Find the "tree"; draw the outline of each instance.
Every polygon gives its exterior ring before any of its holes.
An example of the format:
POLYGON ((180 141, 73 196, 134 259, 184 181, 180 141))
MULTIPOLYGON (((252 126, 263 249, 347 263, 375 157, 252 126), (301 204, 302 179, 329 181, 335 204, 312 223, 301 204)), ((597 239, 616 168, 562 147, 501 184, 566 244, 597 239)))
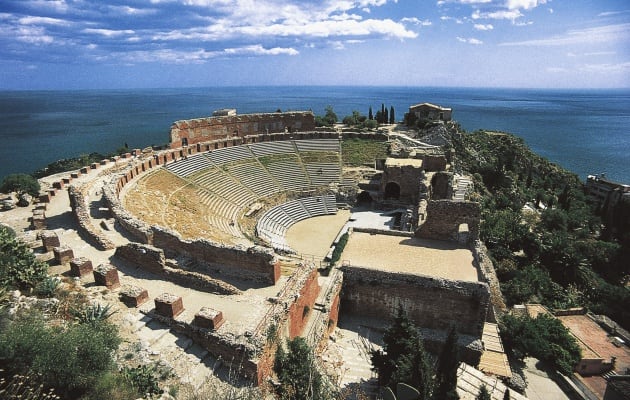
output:
POLYGON ((479 394, 477 395, 476 400, 491 400, 491 397, 485 384, 482 384, 480 388, 479 394))
POLYGON ((329 125, 334 125, 338 120, 338 118, 331 105, 329 105, 325 108, 325 112, 324 121, 329 125))
POLYGON ((392 105, 390 108, 389 119, 389 123, 391 124, 395 124, 395 113, 394 108, 392 105))
POLYGON ((457 371, 459 367, 458 336, 454 326, 450 330, 439 357, 436 374, 436 389, 434 395, 434 399, 459 399, 456 389, 457 387, 457 371))
POLYGON ((506 388, 505 392, 504 393, 503 400, 510 400, 511 396, 510 398, 510 393, 509 389, 506 388))
POLYGON ((368 118, 369 120, 373 120, 374 119, 373 115, 373 111, 371 105, 369 108, 368 118))
POLYGON ((40 188, 39 182, 32 176, 27 174, 11 174, 6 177, 0 187, 0 192, 6 193, 13 192, 23 193, 27 193, 33 196, 37 196, 39 194, 40 188))
POLYGON ((386 107, 384 110, 383 119, 383 123, 386 124, 387 124, 389 120, 388 114, 388 110, 386 107))
POLYGON ((433 385, 432 376, 433 374, 428 354, 424 350, 423 342, 417 329, 407 316, 399 304, 396 316, 392 324, 388 327, 383 336, 383 350, 376 350, 371 352, 372 369, 378 372, 379 384, 390 387, 394 391, 398 382, 410 384, 420 392, 420 399, 425 400, 430 398, 433 385))
POLYGON ((581 353, 575 339, 558 319, 544 314, 539 314, 536 318, 512 316, 508 314, 501 319, 501 334, 506 346, 515 350, 523 357, 532 356, 546 363, 554 369, 564 374, 571 374, 573 368, 581 358, 581 353))
POLYGON ((316 367, 313 352, 303 337, 297 337, 287 342, 287 351, 281 343, 276 350, 274 365, 274 370, 279 379, 281 384, 277 391, 281 399, 304 400, 326 399, 331 397, 321 374, 316 367))

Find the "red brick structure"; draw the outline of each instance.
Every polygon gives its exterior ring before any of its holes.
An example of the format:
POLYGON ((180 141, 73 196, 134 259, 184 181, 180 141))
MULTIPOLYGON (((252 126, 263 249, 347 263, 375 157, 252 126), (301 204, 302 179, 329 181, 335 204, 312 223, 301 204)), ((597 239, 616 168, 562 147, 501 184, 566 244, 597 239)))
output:
POLYGON ((301 288, 294 303, 290 306, 288 316, 288 322, 289 338, 292 339, 297 336, 301 335, 304 328, 308 320, 309 315, 313 308, 320 290, 317 278, 318 276, 318 271, 314 268, 301 288))
POLYGON ((209 307, 202 307, 195 315, 194 319, 193 324, 202 328, 214 330, 218 329, 225 321, 222 312, 218 310, 213 309, 209 307))
POLYGON ((73 251, 70 247, 66 245, 61 245, 63 246, 55 247, 53 249, 54 257, 56 261, 60 264, 65 264, 71 261, 74 257, 73 251))
POLYGON ((177 296, 172 294, 164 293, 154 299, 155 305, 155 309, 156 313, 165 317, 174 318, 184 311, 183 304, 181 296, 177 296))
POLYGON ((85 257, 76 257, 78 258, 73 258, 70 262, 71 273, 73 276, 82 277, 93 273, 93 266, 91 260, 85 257))
POLYGON ((147 289, 136 286, 131 285, 127 285, 121 290, 120 295, 121 301, 130 307, 138 307, 148 301, 149 298, 147 289))
POLYGON ((176 148, 193 145, 204 142, 231 137, 235 138, 259 134, 270 134, 284 132, 312 131, 315 127, 315 121, 314 114, 310 111, 294 111, 296 112, 244 114, 202 118, 176 121, 171 127, 170 136, 171 148, 176 148))
POLYGON ((100 264, 93 272, 95 283, 96 285, 105 286, 110 290, 115 289, 120 287, 120 283, 118 274, 118 270, 113 266, 109 264, 100 264))

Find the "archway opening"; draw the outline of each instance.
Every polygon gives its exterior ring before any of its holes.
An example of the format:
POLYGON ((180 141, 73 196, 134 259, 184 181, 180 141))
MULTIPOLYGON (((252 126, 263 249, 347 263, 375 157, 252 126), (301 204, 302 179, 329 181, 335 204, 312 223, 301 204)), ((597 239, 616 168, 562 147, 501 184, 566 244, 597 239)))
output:
POLYGON ((384 196, 385 200, 398 200, 400 197, 400 187, 397 183, 393 182, 389 182, 385 187, 385 191, 384 196))

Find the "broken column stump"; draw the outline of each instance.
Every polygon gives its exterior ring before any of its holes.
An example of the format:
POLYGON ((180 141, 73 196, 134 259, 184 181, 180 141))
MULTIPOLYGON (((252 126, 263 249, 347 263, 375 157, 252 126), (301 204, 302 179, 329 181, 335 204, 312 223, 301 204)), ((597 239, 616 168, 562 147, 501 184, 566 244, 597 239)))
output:
POLYGON ((195 315, 194 319, 193 324, 199 327, 207 329, 214 330, 218 329, 225 321, 222 312, 208 307, 202 307, 195 315))
POLYGON ((73 258, 70 262, 70 268, 72 276, 82 277, 86 275, 92 274, 93 270, 93 266, 91 260, 85 257, 79 257, 73 258))
POLYGON ((96 285, 105 286, 109 289, 115 289, 120 287, 120 283, 117 268, 110 264, 99 264, 93 272, 95 283, 96 285))
POLYGON ((65 264, 69 262, 74 258, 73 250, 67 245, 61 245, 63 246, 55 247, 53 249, 54 257, 56 261, 60 264, 65 264))
POLYGON ((39 230, 47 228, 46 227, 46 219, 44 210, 40 209, 35 209, 32 216, 31 223, 31 228, 35 230, 39 230))
POLYGON ((46 250, 47 251, 51 251, 53 248, 61 246, 59 238, 56 232, 52 231, 43 231, 40 235, 42 242, 42 244, 46 250))
POLYGON ((158 314, 167 317, 174 318, 178 315, 184 310, 183 306, 182 297, 167 293, 164 293, 154 299, 156 312, 158 314))
POLYGON ((129 285, 125 285, 121 290, 120 295, 121 301, 129 307, 137 307, 148 301, 148 291, 145 289, 137 286, 129 285))

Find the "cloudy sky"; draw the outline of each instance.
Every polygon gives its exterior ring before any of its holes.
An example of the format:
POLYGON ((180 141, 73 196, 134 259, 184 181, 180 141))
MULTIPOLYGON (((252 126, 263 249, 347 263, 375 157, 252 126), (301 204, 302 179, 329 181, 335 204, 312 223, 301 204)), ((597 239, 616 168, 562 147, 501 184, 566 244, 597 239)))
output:
POLYGON ((242 0, 0 0, 0 89, 118 88, 259 85, 367 85, 567 88, 572 87, 630 88, 630 0, 242 0))

